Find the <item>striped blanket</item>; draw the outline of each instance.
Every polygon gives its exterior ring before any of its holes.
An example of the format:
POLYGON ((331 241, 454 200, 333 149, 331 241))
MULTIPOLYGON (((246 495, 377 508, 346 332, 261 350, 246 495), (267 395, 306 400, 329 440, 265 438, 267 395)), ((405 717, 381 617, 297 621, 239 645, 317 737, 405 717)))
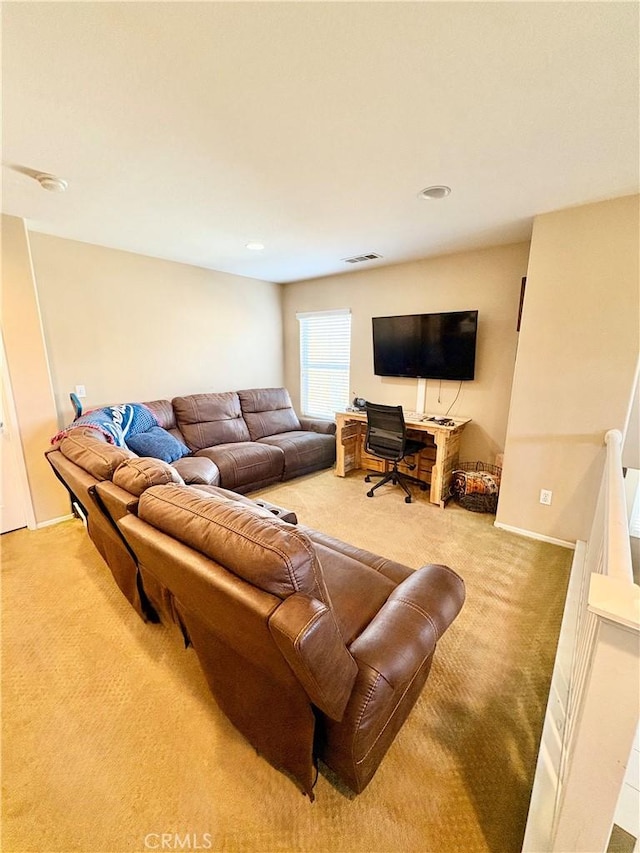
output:
POLYGON ((135 435, 147 431, 159 423, 150 410, 142 404, 136 403, 131 403, 101 408, 91 411, 77 419, 55 435, 51 440, 52 445, 60 441, 75 429, 84 428, 94 429, 104 435, 109 443, 119 446, 126 446, 126 438, 131 435, 135 435))

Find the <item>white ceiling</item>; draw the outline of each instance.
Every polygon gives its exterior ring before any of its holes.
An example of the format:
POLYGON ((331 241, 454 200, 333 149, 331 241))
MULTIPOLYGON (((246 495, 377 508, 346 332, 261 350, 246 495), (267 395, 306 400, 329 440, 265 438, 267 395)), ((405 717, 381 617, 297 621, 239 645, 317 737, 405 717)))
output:
POLYGON ((343 263, 345 257, 374 251, 384 257, 371 266, 529 238, 534 214, 638 191, 638 3, 267 2, 139 3, 3 3, 3 211, 26 219, 34 230, 282 283, 359 268, 343 263), (15 166, 57 174, 70 182, 66 194, 48 193, 15 166), (452 186, 452 196, 437 203, 417 200, 420 189, 439 182, 452 186), (247 241, 264 242, 263 253, 248 252, 247 241))

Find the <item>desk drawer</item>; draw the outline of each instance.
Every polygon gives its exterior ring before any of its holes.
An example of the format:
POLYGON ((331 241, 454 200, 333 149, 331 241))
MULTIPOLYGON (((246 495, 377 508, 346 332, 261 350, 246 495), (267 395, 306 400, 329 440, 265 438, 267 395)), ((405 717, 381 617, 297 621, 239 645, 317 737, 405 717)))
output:
POLYGON ((361 468, 368 471, 379 472, 385 472, 388 470, 386 461, 370 454, 365 451, 363 445, 360 456, 361 468))

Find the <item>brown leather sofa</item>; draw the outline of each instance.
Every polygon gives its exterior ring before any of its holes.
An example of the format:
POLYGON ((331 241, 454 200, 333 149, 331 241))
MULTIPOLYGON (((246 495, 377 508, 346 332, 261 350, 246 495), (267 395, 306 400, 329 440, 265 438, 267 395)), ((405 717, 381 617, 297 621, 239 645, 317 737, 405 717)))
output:
POLYGON ((416 571, 296 523, 295 514, 211 485, 186 486, 174 467, 154 459, 145 459, 77 432, 49 453, 49 460, 88 507, 88 530, 123 593, 143 618, 178 625, 187 643, 193 646, 213 694, 223 712, 272 765, 290 775, 311 799, 319 758, 355 793, 365 789, 421 692, 430 670, 437 641, 459 612, 464 600, 464 584, 455 572, 444 566, 426 565, 416 571))
MULTIPOLYGON (((163 399, 143 403, 157 418, 159 426, 187 447, 192 454, 171 462, 186 483, 216 485, 243 493, 331 466, 336 458, 335 434, 336 424, 330 420, 299 417, 293 409, 288 391, 284 388, 265 388, 232 392, 197 394, 167 400, 163 399)), ((103 437, 97 430, 83 429, 84 434, 102 442, 103 437)), ((73 423, 67 430, 76 431, 73 423)))
POLYGON ((210 483, 243 493, 330 466, 335 462, 335 426, 334 422, 298 417, 294 410, 287 389, 271 388, 222 393, 198 394, 173 399, 172 407, 175 418, 167 428, 179 431, 180 437, 197 458, 211 460, 219 471, 219 481, 210 483))

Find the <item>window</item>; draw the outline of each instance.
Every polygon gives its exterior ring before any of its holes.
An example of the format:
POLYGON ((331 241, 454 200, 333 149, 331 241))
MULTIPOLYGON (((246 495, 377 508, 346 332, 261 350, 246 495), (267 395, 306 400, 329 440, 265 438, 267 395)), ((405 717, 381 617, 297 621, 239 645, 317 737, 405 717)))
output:
POLYGON ((349 403, 349 387, 351 316, 349 308, 335 311, 304 313, 297 314, 300 326, 301 404, 302 414, 307 416, 333 418, 336 411, 344 410, 349 403))

